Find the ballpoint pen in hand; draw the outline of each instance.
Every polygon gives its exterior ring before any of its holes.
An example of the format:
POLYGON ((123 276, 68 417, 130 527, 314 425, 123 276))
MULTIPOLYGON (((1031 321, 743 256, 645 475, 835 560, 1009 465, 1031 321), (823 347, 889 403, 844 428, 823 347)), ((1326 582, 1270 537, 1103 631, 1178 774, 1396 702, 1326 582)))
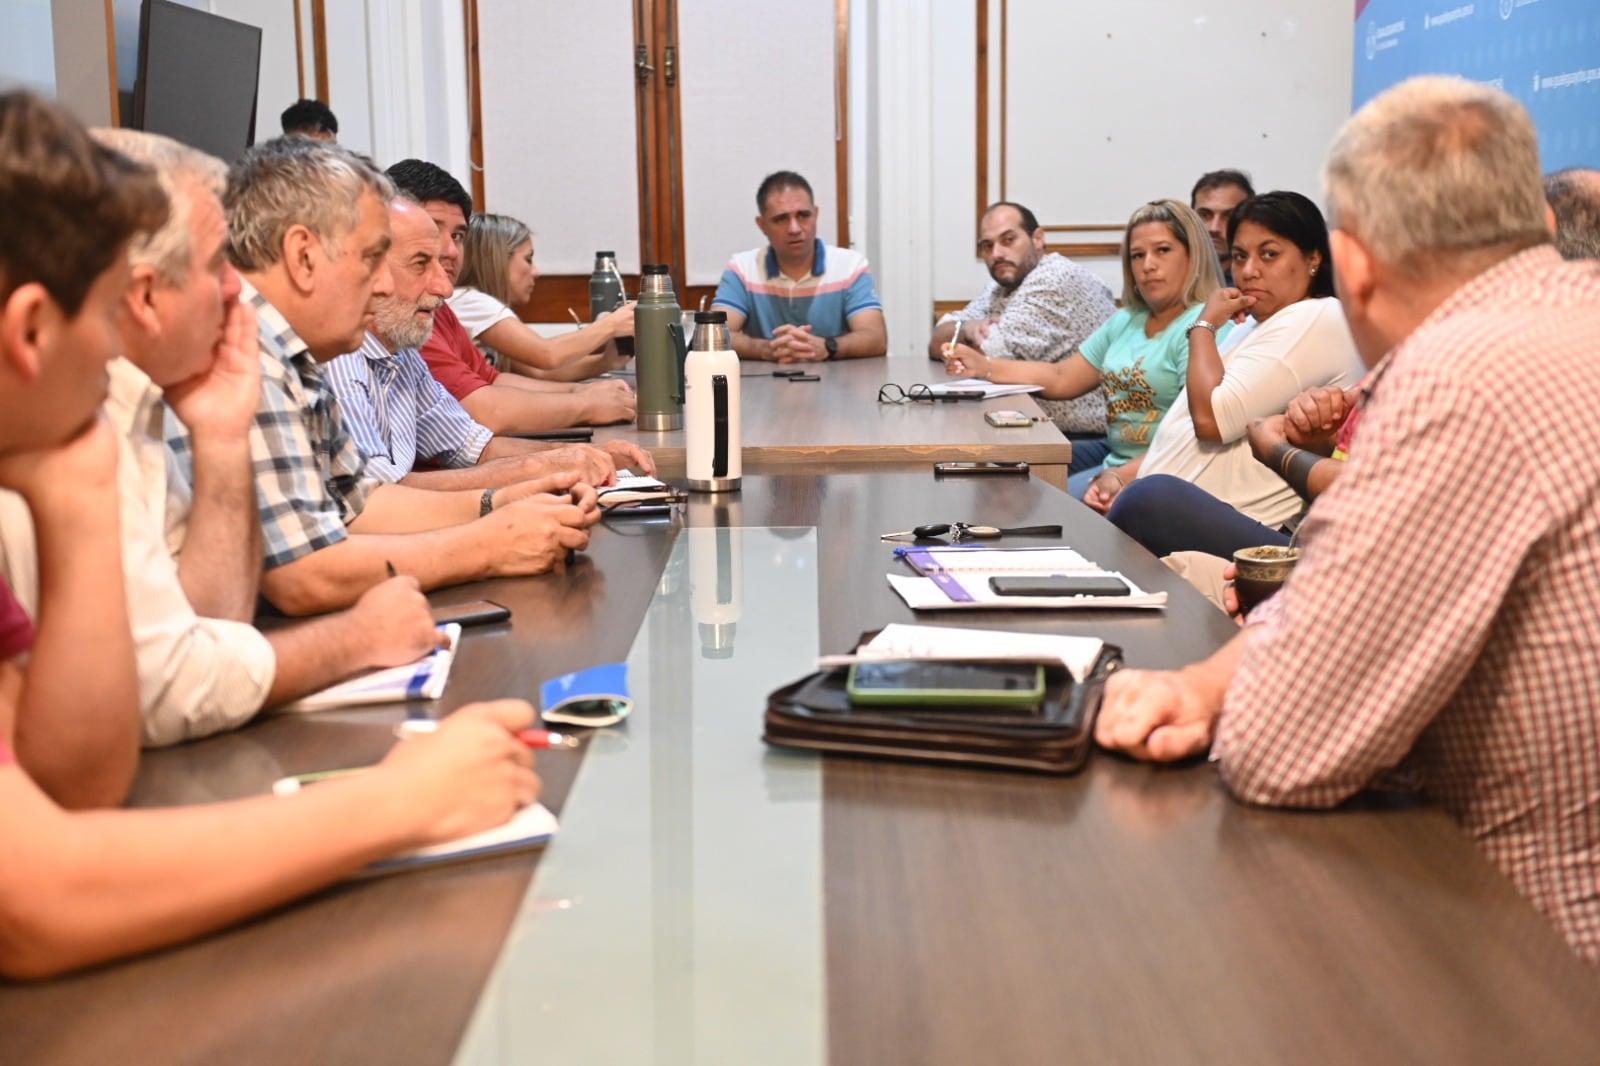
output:
MULTIPOLYGON (((576 736, 531 728, 516 731, 515 738, 529 748, 541 750, 560 749, 575 749, 580 743, 576 736)), ((430 734, 438 730, 440 723, 436 719, 409 718, 393 727, 395 735, 403 739, 414 736, 430 734)))

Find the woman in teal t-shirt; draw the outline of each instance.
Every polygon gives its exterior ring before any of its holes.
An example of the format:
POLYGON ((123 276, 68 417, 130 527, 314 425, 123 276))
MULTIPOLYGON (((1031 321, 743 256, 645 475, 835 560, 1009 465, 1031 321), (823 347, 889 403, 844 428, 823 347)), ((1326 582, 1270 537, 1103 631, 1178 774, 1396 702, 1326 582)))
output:
POLYGON ((1076 473, 1068 480, 1071 493, 1103 513, 1125 483, 1119 468, 1146 451, 1159 421, 1184 385, 1188 360, 1187 330, 1194 324, 1206 299, 1221 285, 1220 271, 1206 229, 1191 209, 1180 201, 1160 200, 1139 207, 1130 218, 1121 250, 1123 277, 1122 308, 1066 358, 1053 364, 1008 359, 990 360, 980 350, 961 343, 945 353, 946 370, 958 376, 976 376, 999 383, 1039 384, 1046 399, 1071 399, 1103 386, 1107 396, 1109 450, 1102 465, 1076 473))

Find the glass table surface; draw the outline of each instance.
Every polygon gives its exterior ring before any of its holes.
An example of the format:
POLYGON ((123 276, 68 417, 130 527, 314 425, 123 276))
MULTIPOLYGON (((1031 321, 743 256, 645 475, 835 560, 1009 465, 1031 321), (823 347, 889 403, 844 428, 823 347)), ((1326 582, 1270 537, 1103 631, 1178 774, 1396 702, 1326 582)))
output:
POLYGON ((560 832, 548 846, 456 1057, 465 1066, 535 1061, 570 1063, 822 1063, 827 1055, 822 896, 821 762, 818 757, 769 749, 760 738, 768 692, 815 669, 818 626, 817 538, 814 528, 686 528, 677 541, 627 660, 634 714, 594 737, 564 807, 560 832))

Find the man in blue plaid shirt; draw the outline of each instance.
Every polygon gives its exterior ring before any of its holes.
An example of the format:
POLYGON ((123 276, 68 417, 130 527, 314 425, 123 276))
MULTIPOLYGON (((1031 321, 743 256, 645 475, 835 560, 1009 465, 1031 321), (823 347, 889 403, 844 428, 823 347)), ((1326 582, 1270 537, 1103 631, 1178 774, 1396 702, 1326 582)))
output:
MULTIPOLYGON (((575 470, 497 488, 438 491, 384 483, 373 474, 344 427, 337 403, 318 365, 361 346, 378 301, 395 291, 386 255, 391 242, 388 214, 394 186, 368 159, 341 147, 287 137, 255 146, 232 168, 226 196, 231 258, 244 279, 242 298, 256 310, 262 362, 262 397, 250 438, 263 533, 263 595, 290 615, 344 608, 394 570, 415 576, 425 589, 494 576, 538 573, 563 566, 570 551, 586 548, 589 528, 599 518, 594 491, 575 470)), ((169 423, 169 445, 183 470, 188 466, 188 443, 182 427, 169 423)))
POLYGON ((576 467, 595 483, 610 480, 618 464, 652 475, 655 467, 646 453, 630 441, 613 441, 601 448, 579 444, 561 448, 512 437, 497 436, 477 421, 432 375, 419 350, 433 330, 434 313, 453 289, 441 261, 442 239, 437 226, 421 204, 402 193, 389 206, 392 240, 388 256, 395 291, 378 301, 374 325, 359 350, 339 356, 322 369, 335 394, 346 429, 367 461, 367 470, 384 482, 443 490, 498 487, 576 467), (438 469, 417 469, 422 463, 438 469))

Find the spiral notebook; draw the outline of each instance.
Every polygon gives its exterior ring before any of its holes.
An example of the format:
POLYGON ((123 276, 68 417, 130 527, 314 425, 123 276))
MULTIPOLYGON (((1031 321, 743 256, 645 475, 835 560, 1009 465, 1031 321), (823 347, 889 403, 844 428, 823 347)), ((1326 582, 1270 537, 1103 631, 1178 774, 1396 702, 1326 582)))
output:
POLYGON ((901 548, 895 552, 917 575, 888 574, 890 586, 912 610, 992 608, 1019 609, 1105 608, 1148 609, 1165 607, 1167 593, 1147 593, 1119 573, 1102 569, 1072 549, 1063 547, 1004 549, 984 546, 901 548), (1129 586, 1127 596, 1005 596, 991 590, 988 579, 995 576, 1058 575, 1111 576, 1129 586))

